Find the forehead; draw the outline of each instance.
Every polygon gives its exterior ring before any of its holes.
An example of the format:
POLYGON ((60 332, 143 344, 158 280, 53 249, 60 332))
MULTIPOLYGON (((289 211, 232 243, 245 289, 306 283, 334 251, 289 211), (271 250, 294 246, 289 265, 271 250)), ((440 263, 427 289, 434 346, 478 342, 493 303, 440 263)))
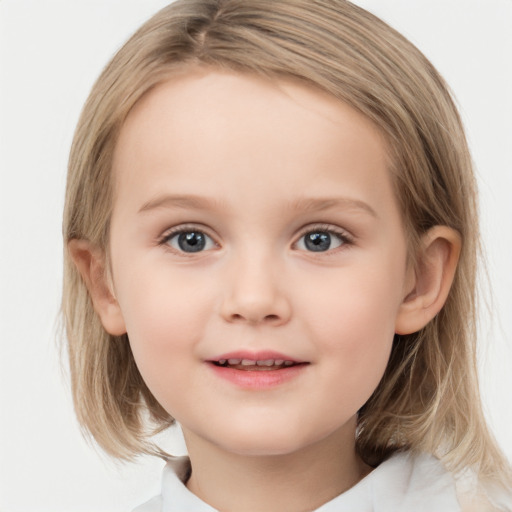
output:
MULTIPOLYGON (((338 182, 341 177, 355 177, 370 189, 389 189, 387 146, 381 133, 371 121, 351 107, 324 92, 292 79, 272 80, 250 75, 198 67, 187 70, 154 88, 137 103, 124 124, 114 154, 113 169, 115 176, 117 196, 140 203, 170 186, 186 193, 189 186, 209 186, 209 193, 220 196, 235 187, 239 192, 248 188, 257 195, 258 191, 267 195, 266 187, 270 181, 274 189, 290 196, 307 193, 320 196, 328 191, 331 182, 338 182)), ((347 193, 359 194, 354 180, 346 179, 347 193)))
MULTIPOLYGON (((144 129, 144 120, 152 114, 155 123, 157 112, 160 122, 164 123, 167 131, 172 125, 185 133, 187 127, 192 127, 197 132, 205 132, 208 127, 218 128, 233 121, 252 129, 250 136, 257 136, 257 123, 272 124, 278 122, 286 115, 295 117, 298 122, 295 129, 308 128, 302 123, 307 119, 331 123, 339 128, 350 125, 350 131, 357 132, 360 128, 382 143, 382 135, 374 123, 351 107, 321 89, 301 80, 288 77, 281 77, 272 79, 249 73, 241 73, 198 65, 175 69, 173 76, 149 90, 134 106, 127 119, 122 130, 125 134, 134 130, 134 126, 144 129)), ((282 142, 290 138, 284 132, 281 137, 282 142)), ((311 132, 304 130, 305 135, 311 136, 311 132)))

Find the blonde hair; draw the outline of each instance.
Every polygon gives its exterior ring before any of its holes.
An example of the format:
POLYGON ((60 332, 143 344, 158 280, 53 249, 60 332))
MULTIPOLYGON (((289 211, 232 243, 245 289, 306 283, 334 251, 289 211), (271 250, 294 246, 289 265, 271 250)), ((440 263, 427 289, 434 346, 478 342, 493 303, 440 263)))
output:
MULTIPOLYGON (((453 471, 474 466, 482 478, 506 487, 511 485, 510 468, 489 432, 483 416, 477 378, 475 310, 476 269, 479 241, 475 184, 470 156, 460 118, 444 80, 418 49, 384 22, 346 0, 179 0, 160 11, 132 36, 101 74, 86 103, 76 131, 70 156, 63 229, 66 244, 73 239, 86 239, 107 252, 113 195, 111 164, 117 137, 130 110, 144 94, 191 62, 273 78, 292 77, 327 92, 363 113, 383 131, 392 154, 392 176, 413 253, 421 235, 434 225, 448 225, 459 232, 463 241, 460 261, 449 297, 441 313, 418 333, 395 337, 389 364, 380 385, 359 412, 356 449, 367 463, 376 466, 396 450, 415 450, 438 454, 453 471)), ((117 338, 106 333, 93 309, 87 289, 66 250, 63 307, 67 335, 74 402, 80 423, 109 454, 125 459, 140 453, 165 454, 149 440, 152 434, 174 423, 147 388, 136 367, 126 335, 117 338)))

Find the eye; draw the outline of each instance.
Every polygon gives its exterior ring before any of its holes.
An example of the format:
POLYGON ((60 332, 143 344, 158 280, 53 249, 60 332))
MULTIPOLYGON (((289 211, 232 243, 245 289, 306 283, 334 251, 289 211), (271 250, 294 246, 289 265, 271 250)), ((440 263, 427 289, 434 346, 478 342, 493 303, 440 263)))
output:
POLYGON ((178 252, 193 253, 201 252, 201 251, 213 249, 216 245, 212 238, 200 230, 190 229, 175 231, 165 236, 161 243, 166 244, 178 252))
POLYGON ((346 235, 332 231, 332 230, 317 229, 315 230, 311 230, 302 235, 296 245, 297 249, 313 252, 325 252, 339 247, 350 242, 350 241, 346 235))

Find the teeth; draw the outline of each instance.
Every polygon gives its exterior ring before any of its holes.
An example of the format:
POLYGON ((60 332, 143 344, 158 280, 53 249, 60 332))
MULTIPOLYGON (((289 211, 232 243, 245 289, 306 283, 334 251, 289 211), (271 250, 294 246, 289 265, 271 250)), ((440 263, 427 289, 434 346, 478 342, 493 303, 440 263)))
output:
POLYGON ((257 361, 256 365, 257 364, 259 366, 267 366, 269 367, 274 365, 274 360, 270 359, 269 360, 265 360, 257 361))
POLYGON ((272 359, 262 360, 254 360, 246 359, 232 358, 230 359, 222 359, 218 360, 218 365, 226 365, 239 366, 237 365, 246 366, 258 366, 262 367, 283 366, 289 367, 295 364, 292 360, 276 360, 272 359))

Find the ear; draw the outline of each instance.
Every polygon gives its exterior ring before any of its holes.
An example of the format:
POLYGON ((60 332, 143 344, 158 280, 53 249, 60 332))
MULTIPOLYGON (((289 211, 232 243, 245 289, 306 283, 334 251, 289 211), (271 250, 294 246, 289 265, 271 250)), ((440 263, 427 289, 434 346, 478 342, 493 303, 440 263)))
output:
POLYGON ((422 236, 416 267, 411 272, 404 298, 398 313, 394 330, 398 334, 410 334, 418 331, 437 315, 444 305, 453 281, 461 249, 461 238, 457 231, 446 226, 435 226, 422 236))
POLYGON ((93 303, 94 309, 99 316, 104 328, 109 334, 119 336, 127 332, 121 310, 113 291, 113 287, 109 279, 106 267, 106 261, 104 251, 94 246, 88 240, 81 240, 73 239, 68 244, 68 248, 70 256, 81 275, 86 285, 93 303))

